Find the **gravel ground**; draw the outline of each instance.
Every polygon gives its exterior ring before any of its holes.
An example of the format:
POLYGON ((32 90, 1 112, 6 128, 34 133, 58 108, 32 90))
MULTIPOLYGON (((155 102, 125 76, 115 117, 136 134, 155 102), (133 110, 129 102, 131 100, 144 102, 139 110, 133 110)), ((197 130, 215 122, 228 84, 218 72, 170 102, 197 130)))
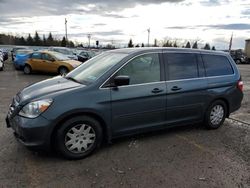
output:
MULTIPOLYGON (((0 187, 190 187, 194 188, 199 187, 220 187, 233 188, 237 187, 241 188, 250 187, 250 126, 228 119, 220 129, 208 131, 200 126, 191 126, 168 129, 168 130, 115 140, 112 145, 105 145, 93 155, 83 160, 73 161, 67 161, 52 153, 37 153, 29 151, 14 139, 11 129, 7 129, 4 120, 10 102, 13 96, 22 88, 30 84, 53 76, 35 74, 31 75, 24 75, 22 72, 14 70, 10 62, 6 64, 6 69, 0 73, 0 146, 0 187)), ((239 65, 245 85, 244 100, 241 109, 231 116, 250 123, 250 110, 249 106, 250 88, 250 65, 239 65)))

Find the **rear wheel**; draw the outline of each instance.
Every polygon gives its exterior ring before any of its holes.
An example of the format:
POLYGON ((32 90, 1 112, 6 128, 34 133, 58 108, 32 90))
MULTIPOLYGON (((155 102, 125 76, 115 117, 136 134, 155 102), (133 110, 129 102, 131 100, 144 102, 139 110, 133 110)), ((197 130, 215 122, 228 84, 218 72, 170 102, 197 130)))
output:
POLYGON ((60 67, 58 71, 60 75, 64 75, 68 73, 70 71, 65 67, 60 67))
POLYGON ((206 113, 205 118, 205 124, 208 129, 216 129, 220 127, 224 122, 226 117, 227 111, 228 110, 226 105, 224 101, 218 100, 214 102, 209 106, 209 107, 206 113))
POLYGON ((23 70, 24 72, 24 74, 31 74, 32 69, 31 68, 29 65, 25 65, 23 70))
POLYGON ((65 158, 72 159, 79 159, 84 158, 91 154, 94 150, 100 146, 103 137, 102 130, 100 123, 94 119, 90 117, 86 116, 79 116, 71 119, 67 121, 57 130, 56 135, 56 147, 60 154, 62 154, 65 158))

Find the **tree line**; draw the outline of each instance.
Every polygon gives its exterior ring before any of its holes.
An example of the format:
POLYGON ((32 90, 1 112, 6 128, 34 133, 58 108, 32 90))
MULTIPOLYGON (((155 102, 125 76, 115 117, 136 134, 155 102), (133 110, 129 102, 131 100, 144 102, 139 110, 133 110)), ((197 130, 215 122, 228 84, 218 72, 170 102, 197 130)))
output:
MULTIPOLYGON (((191 48, 196 49, 200 48, 198 46, 198 41, 195 41, 191 46, 191 44, 188 40, 186 44, 182 45, 178 45, 176 41, 166 40, 168 41, 163 42, 163 44, 161 45, 159 45, 157 39, 155 39, 153 44, 152 47, 157 47, 161 46, 166 47, 187 48, 191 48)), ((130 39, 128 45, 129 48, 136 47, 143 47, 145 46, 143 42, 140 46, 139 44, 135 45, 133 43, 132 39, 130 39)), ((201 49, 210 50, 216 50, 214 46, 212 48, 209 43, 207 43, 202 47, 201 48, 201 49)))
POLYGON ((71 41, 66 41, 66 39, 64 36, 61 40, 53 37, 51 31, 48 36, 47 38, 43 33, 43 36, 41 38, 38 33, 36 31, 33 37, 29 33, 27 37, 19 36, 15 36, 8 34, 9 35, 4 34, 0 34, 0 44, 3 45, 18 45, 37 46, 59 46, 66 47, 66 46, 70 47, 74 47, 74 43, 71 41))

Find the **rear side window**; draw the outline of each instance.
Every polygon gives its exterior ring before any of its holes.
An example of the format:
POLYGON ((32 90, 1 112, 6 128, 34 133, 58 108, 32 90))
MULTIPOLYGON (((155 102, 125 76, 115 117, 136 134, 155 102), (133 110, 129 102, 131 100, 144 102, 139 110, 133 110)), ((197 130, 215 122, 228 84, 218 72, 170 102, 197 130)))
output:
POLYGON ((31 56, 32 59, 41 59, 41 53, 37 52, 35 54, 34 52, 31 56))
POLYGON ((197 63, 196 54, 186 53, 165 53, 164 56, 165 62, 167 59, 168 65, 168 70, 166 74, 167 75, 169 75, 169 80, 177 80, 182 79, 197 78, 198 76, 198 72, 197 63))
POLYGON ((231 65, 229 61, 226 56, 215 55, 203 54, 202 56, 202 60, 203 59, 206 72, 207 77, 212 76, 230 75, 234 73, 231 65))

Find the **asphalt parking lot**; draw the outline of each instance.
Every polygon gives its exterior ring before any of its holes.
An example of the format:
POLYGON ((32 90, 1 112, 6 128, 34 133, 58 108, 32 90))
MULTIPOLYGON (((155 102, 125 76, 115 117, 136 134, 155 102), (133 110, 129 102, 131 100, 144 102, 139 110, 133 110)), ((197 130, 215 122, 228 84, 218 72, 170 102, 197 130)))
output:
POLYGON ((85 159, 76 161, 69 161, 61 158, 53 153, 37 153, 28 150, 16 141, 10 129, 6 129, 5 118, 11 99, 19 90, 28 85, 35 82, 52 77, 53 75, 43 75, 39 74, 25 75, 19 71, 15 71, 11 63, 7 62, 4 72, 0 72, 0 145, 0 187, 193 187, 234 187, 244 188, 250 186, 250 124, 250 90, 250 65, 239 65, 244 83, 244 97, 242 108, 238 111, 232 114, 232 118, 248 123, 247 124, 228 119, 220 129, 208 131, 201 126, 195 125, 186 127, 174 128, 159 132, 149 133, 128 138, 124 138, 114 141, 113 144, 105 145, 93 155, 85 159))

